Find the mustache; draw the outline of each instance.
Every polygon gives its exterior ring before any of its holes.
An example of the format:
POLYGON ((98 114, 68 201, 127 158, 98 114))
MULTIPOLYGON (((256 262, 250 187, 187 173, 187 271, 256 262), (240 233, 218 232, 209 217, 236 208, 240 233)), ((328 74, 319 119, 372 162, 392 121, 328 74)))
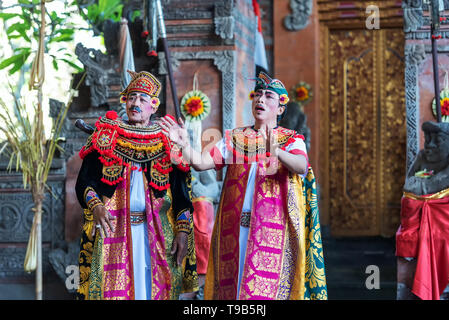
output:
POLYGON ((141 112, 142 112, 141 108, 137 106, 131 106, 129 109, 129 111, 136 111, 140 113, 141 112))

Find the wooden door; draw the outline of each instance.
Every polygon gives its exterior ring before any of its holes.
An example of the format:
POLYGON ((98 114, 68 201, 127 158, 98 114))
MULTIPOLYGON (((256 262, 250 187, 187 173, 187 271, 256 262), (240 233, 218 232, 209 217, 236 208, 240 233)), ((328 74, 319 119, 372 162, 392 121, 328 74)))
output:
POLYGON ((325 139, 322 146, 324 158, 324 183, 323 187, 324 209, 328 215, 332 236, 393 236, 400 222, 400 202, 405 175, 406 139, 404 79, 404 36, 401 27, 390 27, 376 30, 346 28, 342 29, 322 28, 323 43, 322 52, 325 63, 321 92, 324 104, 322 128, 325 139))

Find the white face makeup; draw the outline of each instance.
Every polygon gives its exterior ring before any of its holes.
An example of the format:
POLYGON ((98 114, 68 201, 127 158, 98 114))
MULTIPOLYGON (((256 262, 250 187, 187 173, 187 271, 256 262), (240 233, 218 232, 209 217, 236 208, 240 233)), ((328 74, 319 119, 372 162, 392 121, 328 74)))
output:
POLYGON ((285 108, 285 107, 280 105, 279 100, 279 96, 276 92, 269 90, 259 89, 254 93, 254 97, 252 101, 252 112, 257 124, 258 123, 262 123, 266 124, 271 123, 276 123, 278 115, 282 114, 285 108))
POLYGON ((152 102, 152 97, 144 93, 136 92, 131 92, 128 96, 126 102, 126 112, 128 116, 129 122, 130 124, 139 125, 143 126, 148 125, 151 115, 155 113, 156 109, 153 106, 152 102))

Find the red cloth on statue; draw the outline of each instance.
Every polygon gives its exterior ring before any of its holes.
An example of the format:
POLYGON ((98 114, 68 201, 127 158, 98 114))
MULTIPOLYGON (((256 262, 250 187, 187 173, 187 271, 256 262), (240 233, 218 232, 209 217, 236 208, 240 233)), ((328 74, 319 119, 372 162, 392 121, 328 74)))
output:
POLYGON ((213 204, 208 198, 204 197, 201 197, 193 199, 194 215, 194 230, 195 244, 197 263, 197 270, 198 274, 206 274, 208 261, 211 238, 214 224, 214 211, 213 204))
POLYGON ((405 194, 401 201, 401 225, 396 234, 396 255, 403 257, 413 257, 417 258, 417 263, 412 292, 423 300, 439 300, 442 293, 449 282, 449 197, 446 191, 442 196, 430 195, 420 197, 409 194, 407 197, 405 194))

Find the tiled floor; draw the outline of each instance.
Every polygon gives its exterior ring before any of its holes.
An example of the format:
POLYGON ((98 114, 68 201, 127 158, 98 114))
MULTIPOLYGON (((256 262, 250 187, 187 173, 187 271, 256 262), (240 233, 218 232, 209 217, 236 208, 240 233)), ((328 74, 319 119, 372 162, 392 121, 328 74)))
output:
MULTIPOLYGON (((395 239, 391 238, 372 237, 350 238, 331 238, 323 229, 323 243, 329 300, 370 300, 396 300, 396 272, 395 239), (366 274, 366 268, 371 265, 379 267, 380 289, 367 289, 365 283, 370 274, 366 274)), ((13 300, 18 299, 22 300, 29 299, 34 299, 34 283, 31 281, 27 283, 0 283, 0 300, 8 299, 13 300)), ((44 298, 53 300, 66 299, 73 299, 73 295, 67 292, 62 281, 55 275, 44 277, 44 298)))
MULTIPOLYGON (((396 300, 396 271, 395 238, 368 237, 356 238, 342 238, 338 239, 327 236, 323 232, 323 246, 325 261, 329 300, 368 300, 396 300), (366 273, 368 265, 375 270, 378 266, 379 284, 379 289, 373 289, 369 290, 366 285, 367 278, 374 274, 373 270, 366 273)), ((367 283, 373 283, 372 276, 367 283)))
MULTIPOLYGON (((3 281, 0 285, 0 300, 35 300, 35 288, 34 279, 31 279, 31 281, 14 281, 12 278, 7 281, 3 281)), ((43 296, 44 300, 70 300, 74 299, 74 295, 70 294, 66 289, 62 280, 58 278, 54 273, 49 275, 44 275, 43 292, 43 296)))

